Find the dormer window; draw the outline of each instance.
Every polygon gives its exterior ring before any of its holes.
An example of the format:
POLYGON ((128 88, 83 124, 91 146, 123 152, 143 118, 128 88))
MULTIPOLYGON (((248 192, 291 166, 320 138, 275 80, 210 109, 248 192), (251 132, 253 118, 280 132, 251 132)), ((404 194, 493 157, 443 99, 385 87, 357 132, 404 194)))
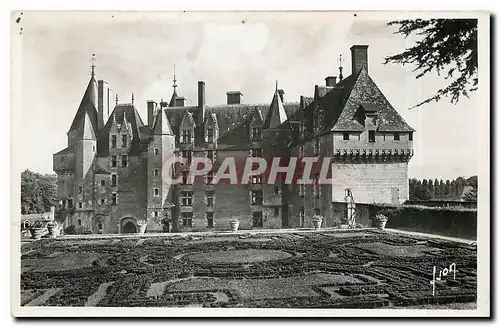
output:
POLYGON ((348 142, 349 138, 349 133, 343 133, 343 140, 347 140, 348 142))
POLYGON ((397 132, 395 132, 394 135, 394 140, 396 141, 400 141, 400 134, 397 132))
POLYGON ((209 143, 213 143, 214 141, 214 129, 212 128, 208 128, 207 131, 207 142, 209 143))
POLYGON ((373 131, 369 131, 369 141, 370 143, 374 143, 375 141, 375 131, 371 130, 373 131))
POLYGON ((320 141, 318 137, 316 139, 315 137, 314 146, 314 154, 317 155, 319 154, 320 150, 320 141))
POLYGON ((111 138, 111 148, 116 148, 117 146, 117 135, 112 135, 111 138))
POLYGON ((262 129, 258 127, 253 127, 252 130, 252 140, 257 141, 261 139, 262 133, 262 129))
POLYGON ((191 143, 191 130, 185 129, 186 130, 182 130, 181 141, 181 143, 191 143))
POLYGON ((122 136, 122 148, 127 148, 128 144, 127 146, 127 136, 128 135, 124 134, 122 136))
POLYGON ((408 139, 409 141, 413 141, 413 132, 410 132, 408 135, 408 139))

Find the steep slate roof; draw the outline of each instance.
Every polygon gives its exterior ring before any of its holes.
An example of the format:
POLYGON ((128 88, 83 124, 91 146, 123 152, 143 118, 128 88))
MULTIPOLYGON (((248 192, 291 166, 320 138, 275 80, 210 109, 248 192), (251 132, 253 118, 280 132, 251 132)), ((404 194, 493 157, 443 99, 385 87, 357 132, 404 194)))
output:
POLYGON ((377 116, 378 130, 384 132, 392 132, 399 131, 404 132, 415 131, 404 120, 392 106, 382 93, 375 83, 368 74, 367 70, 364 67, 360 72, 354 84, 342 111, 336 122, 333 126, 332 131, 360 131, 364 130, 364 126, 359 123, 354 117, 360 105, 368 104, 376 109, 377 116))
POLYGON ((87 122, 87 116, 93 130, 94 134, 97 134, 97 84, 95 80, 94 76, 92 76, 87 87, 69 130, 68 133, 75 132, 76 138, 82 138, 84 133, 89 133, 85 130, 91 126, 86 126, 87 122))
POLYGON ((74 151, 73 146, 70 146, 54 154, 55 155, 67 155, 74 154, 74 151))
POLYGON ((152 134, 159 135, 172 135, 174 134, 171 127, 165 112, 164 110, 158 110, 154 121, 154 125, 152 130, 152 134))
POLYGON ((97 174, 105 174, 109 175, 110 173, 110 171, 104 167, 100 165, 97 165, 95 169, 94 168, 94 173, 97 174))
POLYGON ((124 120, 124 116, 126 116, 126 122, 130 123, 133 137, 131 141, 129 156, 138 156, 141 152, 141 146, 140 141, 148 138, 149 136, 143 127, 145 126, 136 109, 133 104, 118 104, 113 110, 105 126, 100 130, 99 137, 97 144, 97 156, 101 157, 105 157, 109 156, 109 132, 114 118, 117 124, 123 124, 124 120))
POLYGON ((284 108, 283 104, 279 95, 278 90, 276 90, 273 96, 269 110, 264 123, 264 128, 275 128, 285 122, 288 118, 284 108))

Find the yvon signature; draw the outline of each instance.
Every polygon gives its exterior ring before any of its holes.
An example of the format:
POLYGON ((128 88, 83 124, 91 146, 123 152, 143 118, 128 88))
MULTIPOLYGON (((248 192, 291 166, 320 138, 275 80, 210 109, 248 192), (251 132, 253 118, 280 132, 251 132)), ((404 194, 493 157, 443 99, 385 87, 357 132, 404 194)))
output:
MULTIPOLYGON (((436 276, 437 272, 436 266, 433 266, 433 279, 429 282, 432 286, 432 290, 433 296, 435 295, 436 283, 436 281, 440 281, 449 274, 453 273, 453 280, 455 280, 456 276, 457 269, 456 268, 456 263, 453 263, 449 265, 449 267, 439 270, 439 274, 440 275, 436 276)), ((451 277, 452 276, 448 277, 451 278, 451 277)))

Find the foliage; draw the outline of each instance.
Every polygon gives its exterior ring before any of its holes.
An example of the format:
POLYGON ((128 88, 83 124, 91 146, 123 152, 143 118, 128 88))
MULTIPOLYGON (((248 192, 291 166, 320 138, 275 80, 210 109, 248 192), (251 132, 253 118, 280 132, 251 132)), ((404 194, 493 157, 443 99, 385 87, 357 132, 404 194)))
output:
POLYGON ((56 179, 50 175, 42 175, 26 170, 21 175, 21 214, 28 214, 43 213, 50 210, 50 207, 55 205, 57 201, 57 190, 56 179))
POLYGON ((409 200, 419 200, 423 201, 430 200, 461 200, 461 197, 464 187, 468 185, 472 186, 473 188, 477 188, 477 176, 473 176, 467 179, 460 177, 450 181, 448 179, 445 183, 443 180, 434 179, 436 180, 428 179, 420 180, 413 178, 409 180, 409 200))
POLYGON ((433 101, 438 101, 443 97, 451 97, 451 102, 456 104, 462 96, 468 97, 469 93, 477 90, 478 80, 478 70, 477 29, 478 19, 433 19, 427 20, 417 19, 415 20, 402 20, 389 22, 388 26, 397 25, 399 29, 393 34, 400 34, 406 36, 415 35, 420 38, 415 45, 406 49, 402 52, 385 58, 385 63, 408 64, 417 65, 413 71, 417 73, 417 79, 436 69, 439 76, 445 70, 445 79, 452 81, 445 87, 440 89, 431 97, 417 104, 414 108, 433 101))
POLYGON ((473 188, 471 191, 467 192, 464 196, 464 200, 466 201, 473 202, 477 202, 477 188, 473 188))

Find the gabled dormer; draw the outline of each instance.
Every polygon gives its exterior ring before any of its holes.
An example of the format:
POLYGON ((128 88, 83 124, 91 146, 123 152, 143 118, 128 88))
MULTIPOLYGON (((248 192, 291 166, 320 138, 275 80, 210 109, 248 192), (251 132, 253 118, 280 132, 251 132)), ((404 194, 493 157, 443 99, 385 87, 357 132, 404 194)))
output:
POLYGON ((194 142, 194 133, 196 125, 194 119, 193 114, 191 113, 187 110, 185 110, 184 115, 179 128, 180 133, 180 137, 179 139, 181 144, 189 144, 194 142))
POLYGON ((116 119, 116 115, 114 112, 111 119, 111 123, 109 131, 109 149, 116 149, 119 147, 118 142, 119 137, 121 128, 120 124, 118 124, 116 119))
POLYGON ((133 138, 132 126, 130 122, 127 120, 127 116, 124 112, 124 116, 122 124, 119 125, 119 146, 122 148, 130 148, 133 138))
POLYGON ((219 136, 219 128, 217 119, 216 114, 209 111, 208 111, 205 119, 204 126, 205 126, 204 133, 204 138, 206 143, 215 143, 219 136))
POLYGON ((260 108, 257 107, 253 109, 253 111, 252 116, 250 120, 249 127, 249 136, 250 140, 254 141, 258 141, 261 140, 262 136, 262 130, 264 125, 264 121, 262 113, 260 109, 260 108))

